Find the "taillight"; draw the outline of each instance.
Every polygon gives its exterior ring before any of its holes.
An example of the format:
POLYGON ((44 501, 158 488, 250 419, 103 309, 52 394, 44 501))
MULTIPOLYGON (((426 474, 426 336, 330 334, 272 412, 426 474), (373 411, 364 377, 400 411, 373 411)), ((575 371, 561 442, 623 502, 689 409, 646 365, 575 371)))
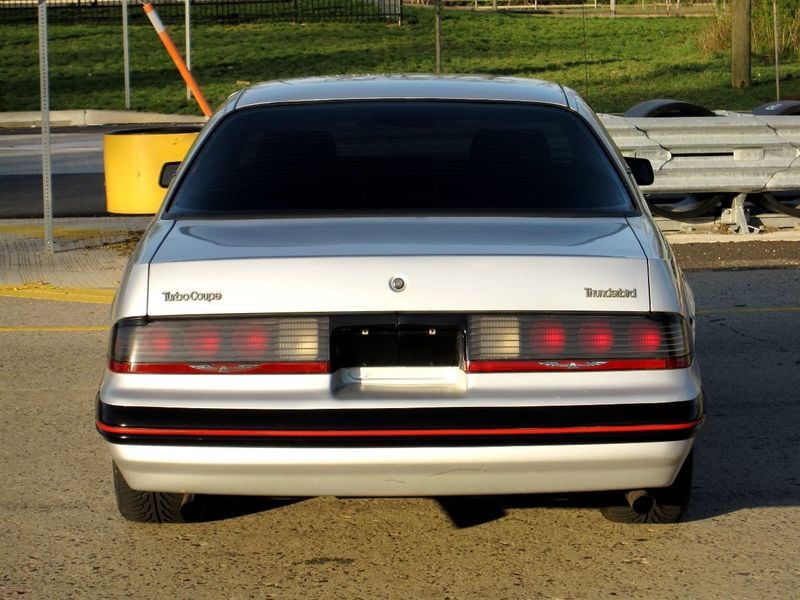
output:
POLYGON ((269 347, 270 339, 269 328, 264 323, 257 323, 245 322, 233 324, 231 331, 231 344, 238 349, 241 354, 249 360, 257 360, 266 355, 269 347))
POLYGON ((110 369, 115 372, 136 373, 323 373, 329 372, 328 331, 328 319, 321 317, 284 317, 249 318, 208 318, 148 320, 142 319, 127 319, 119 321, 114 328, 110 355, 110 369))
POLYGON ((656 323, 648 322, 640 322, 638 323, 633 323, 629 329, 629 342, 632 348, 636 351, 647 353, 657 352, 661 346, 663 337, 662 330, 656 323))
POLYGON ((531 348, 534 352, 546 355, 559 354, 566 348, 566 333, 564 325, 559 321, 552 319, 541 319, 533 323, 530 329, 530 338, 531 348))
POLYGON ((606 321, 594 321, 583 323, 580 327, 578 333, 578 349, 580 353, 593 356, 598 356, 608 353, 614 345, 615 339, 614 331, 606 321))
POLYGON ((210 360, 219 356, 222 339, 222 334, 218 326, 215 324, 199 322, 189 324, 184 332, 186 346, 193 349, 193 353, 198 359, 205 360, 210 360))
POLYGON ((523 314, 473 315, 469 317, 467 369, 471 372, 510 372, 533 371, 667 369, 685 368, 692 363, 686 324, 679 315, 667 314, 602 315, 569 313, 549 315, 523 314))

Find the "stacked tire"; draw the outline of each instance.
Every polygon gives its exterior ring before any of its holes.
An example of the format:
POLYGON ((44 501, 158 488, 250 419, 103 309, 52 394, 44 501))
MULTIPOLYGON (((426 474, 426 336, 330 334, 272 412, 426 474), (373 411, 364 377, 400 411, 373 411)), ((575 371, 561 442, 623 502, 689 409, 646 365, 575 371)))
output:
MULTIPOLYGON (((729 194, 719 193, 691 193, 687 194, 647 194, 645 197, 652 213, 656 215, 674 220, 681 220, 699 217, 703 216, 728 199, 729 194)), ((625 118, 663 118, 686 117, 717 117, 714 112, 703 106, 689 102, 670 99, 653 99, 636 104, 624 113, 625 118)))
MULTIPOLYGON (((755 198, 764 209, 771 212, 778 212, 800 218, 800 190, 782 192, 764 192, 755 198)), ((759 116, 800 116, 800 100, 783 100, 763 104, 752 110, 753 114, 759 116)))

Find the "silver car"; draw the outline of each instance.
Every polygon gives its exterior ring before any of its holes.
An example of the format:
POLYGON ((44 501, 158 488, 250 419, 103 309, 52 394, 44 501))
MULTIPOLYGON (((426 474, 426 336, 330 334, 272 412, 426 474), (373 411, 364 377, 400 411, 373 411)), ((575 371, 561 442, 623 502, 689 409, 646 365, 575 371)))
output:
POLYGON ((589 107, 572 90, 547 82, 508 78, 391 76, 320 78, 263 83, 234 94, 209 121, 175 175, 164 202, 129 263, 115 301, 108 364, 97 401, 97 426, 111 453, 117 502, 123 516, 133 521, 170 522, 195 517, 205 495, 317 496, 438 496, 612 491, 604 515, 620 522, 674 522, 684 514, 690 490, 693 438, 705 419, 700 376, 694 353, 693 298, 638 189, 654 178, 648 161, 623 158, 589 107))

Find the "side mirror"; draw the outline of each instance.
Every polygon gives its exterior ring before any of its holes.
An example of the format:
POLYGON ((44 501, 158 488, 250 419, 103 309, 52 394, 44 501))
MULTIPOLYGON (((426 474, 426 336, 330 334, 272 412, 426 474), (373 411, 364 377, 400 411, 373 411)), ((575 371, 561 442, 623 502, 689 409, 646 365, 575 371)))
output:
POLYGON ((654 174, 652 165, 648 159, 627 157, 625 159, 635 180, 638 185, 643 186, 651 185, 654 181, 654 174))
POLYGON ((168 188, 178 169, 180 162, 166 162, 162 167, 159 177, 159 186, 163 188, 168 188))

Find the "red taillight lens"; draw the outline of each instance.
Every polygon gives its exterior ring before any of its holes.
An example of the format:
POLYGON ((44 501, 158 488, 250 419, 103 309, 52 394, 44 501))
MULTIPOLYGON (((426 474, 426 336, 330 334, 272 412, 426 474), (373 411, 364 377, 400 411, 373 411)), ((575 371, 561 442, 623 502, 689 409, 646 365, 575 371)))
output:
POLYGON ((293 318, 271 317, 267 318, 245 318, 169 319, 150 321, 142 319, 125 319, 116 324, 111 348, 110 367, 112 371, 132 373, 316 373, 327 372, 329 368, 328 335, 329 326, 327 317, 303 317, 293 318))
POLYGON ((221 343, 221 333, 218 327, 208 323, 199 322, 188 325, 185 330, 185 342, 188 347, 190 354, 198 360, 212 360, 219 356, 221 343))
POLYGON ((645 322, 632 323, 629 332, 629 344, 634 351, 641 352, 647 354, 656 352, 661 347, 662 339, 662 332, 660 327, 653 323, 645 322))
POLYGON ((598 321, 591 321, 581 325, 578 334, 578 345, 581 352, 587 355, 603 355, 609 352, 612 348, 614 344, 614 333, 608 322, 598 321))
POLYGON ((467 369, 474 372, 495 372, 660 369, 685 368, 691 364, 691 355, 687 330, 684 320, 678 315, 668 314, 597 314, 566 313, 549 315, 523 314, 477 315, 469 316, 467 369))
POLYGON ((245 356, 252 360, 258 360, 264 357, 268 351, 270 339, 268 329, 265 325, 259 324, 237 324, 233 326, 231 333, 231 343, 235 347, 245 356))
POLYGON ((172 334, 169 330, 163 329, 159 331, 155 331, 151 341, 152 351, 159 356, 168 356, 173 346, 173 339, 172 334))
POLYGON ((559 356, 565 350, 567 339, 566 331, 563 323, 553 319, 543 319, 534 322, 530 331, 530 341, 532 352, 546 356, 559 356))

